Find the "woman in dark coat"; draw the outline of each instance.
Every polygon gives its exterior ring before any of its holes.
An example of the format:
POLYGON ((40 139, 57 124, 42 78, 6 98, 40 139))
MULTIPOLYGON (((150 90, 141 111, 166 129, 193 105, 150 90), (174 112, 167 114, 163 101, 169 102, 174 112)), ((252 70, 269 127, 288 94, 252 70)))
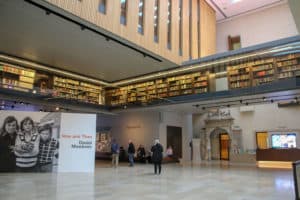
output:
POLYGON ((161 174, 161 165, 163 157, 163 146, 160 144, 158 139, 156 139, 155 142, 154 147, 153 145, 151 149, 152 155, 152 161, 154 164, 154 171, 156 175, 157 173, 157 166, 158 168, 158 174, 161 174))
POLYGON ((18 124, 17 119, 13 116, 9 116, 4 120, 3 125, 0 131, 0 172, 13 172, 15 171, 16 161, 14 150, 16 137, 18 130, 18 124))

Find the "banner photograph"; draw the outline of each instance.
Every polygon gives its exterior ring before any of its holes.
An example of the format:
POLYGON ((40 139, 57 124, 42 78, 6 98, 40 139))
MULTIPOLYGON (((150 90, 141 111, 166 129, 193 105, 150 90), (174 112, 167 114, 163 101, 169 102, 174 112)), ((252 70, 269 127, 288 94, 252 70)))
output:
POLYGON ((89 114, 46 112, 31 112, 9 111, 0 111, 0 172, 94 172, 96 128, 96 115, 89 114))
POLYGON ((0 172, 49 172, 56 171, 58 164, 58 157, 60 120, 60 113, 23 112, 1 111, 0 120, 0 172))

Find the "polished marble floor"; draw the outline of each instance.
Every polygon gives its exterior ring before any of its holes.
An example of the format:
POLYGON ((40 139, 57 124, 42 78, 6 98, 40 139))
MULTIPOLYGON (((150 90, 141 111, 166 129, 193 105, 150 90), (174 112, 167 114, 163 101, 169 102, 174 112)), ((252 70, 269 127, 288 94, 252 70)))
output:
POLYGON ((152 164, 138 164, 133 167, 129 167, 124 163, 117 168, 110 167, 109 163, 96 163, 95 174, 77 173, 57 173, 34 174, 30 173, 0 174, 0 200, 50 200, 54 199, 65 200, 92 200, 96 199, 119 200, 134 200, 138 199, 149 200, 163 199, 180 200, 225 200, 295 200, 292 170, 259 169, 253 166, 240 166, 216 163, 205 163, 198 165, 165 164, 161 175, 154 175, 152 164))

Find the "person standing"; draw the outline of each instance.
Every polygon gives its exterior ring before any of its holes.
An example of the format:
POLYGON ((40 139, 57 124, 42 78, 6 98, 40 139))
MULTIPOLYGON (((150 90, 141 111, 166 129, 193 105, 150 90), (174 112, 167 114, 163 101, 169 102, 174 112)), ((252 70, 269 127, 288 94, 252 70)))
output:
POLYGON ((17 119, 13 116, 10 116, 6 117, 3 123, 3 125, 0 131, 0 172, 14 172, 16 167, 16 160, 14 152, 16 136, 17 136, 18 128, 18 124, 17 119))
POLYGON ((128 157, 130 165, 129 166, 133 167, 134 165, 134 161, 135 147, 131 140, 129 140, 128 151, 128 157))
POLYGON ((158 169, 158 174, 161 174, 161 164, 163 157, 163 147, 160 143, 158 139, 156 139, 154 143, 154 144, 151 149, 152 155, 152 161, 154 164, 154 173, 157 174, 157 167, 158 169))
POLYGON ((112 165, 113 167, 117 167, 119 162, 119 146, 114 138, 112 141, 111 147, 112 157, 112 165))

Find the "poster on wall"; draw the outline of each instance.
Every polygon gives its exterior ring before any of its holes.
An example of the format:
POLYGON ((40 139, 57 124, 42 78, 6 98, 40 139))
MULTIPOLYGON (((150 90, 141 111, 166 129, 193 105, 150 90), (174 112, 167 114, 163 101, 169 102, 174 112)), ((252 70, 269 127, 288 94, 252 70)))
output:
POLYGON ((95 150, 96 128, 96 114, 86 114, 66 113, 62 113, 61 116, 60 141, 61 148, 59 150, 59 156, 60 162, 58 168, 58 172, 94 172, 95 160, 95 150))
POLYGON ((96 144, 96 152, 102 153, 106 153, 107 151, 107 153, 111 152, 111 134, 108 132, 99 132, 97 133, 96 144))
POLYGON ((57 171, 58 161, 60 118, 60 113, 32 112, 6 111, 1 111, 0 114, 0 172, 48 172, 57 171))
POLYGON ((0 111, 0 172, 94 172, 95 145, 96 129, 96 115, 92 114, 59 113, 35 112, 5 111, 0 111))

